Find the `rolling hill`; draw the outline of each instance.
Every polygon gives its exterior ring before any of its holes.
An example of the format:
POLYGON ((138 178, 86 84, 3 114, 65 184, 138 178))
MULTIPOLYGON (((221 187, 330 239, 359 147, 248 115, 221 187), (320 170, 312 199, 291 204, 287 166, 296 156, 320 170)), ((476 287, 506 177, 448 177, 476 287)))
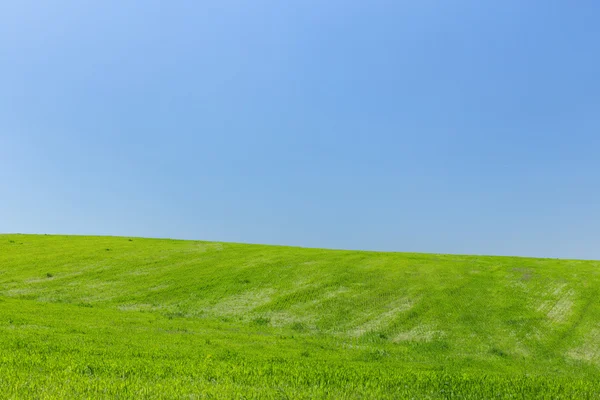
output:
POLYGON ((135 238, 37 235, 0 235, 0 393, 9 398, 387 398, 600 398, 600 261, 593 261, 329 250, 227 243, 135 238))

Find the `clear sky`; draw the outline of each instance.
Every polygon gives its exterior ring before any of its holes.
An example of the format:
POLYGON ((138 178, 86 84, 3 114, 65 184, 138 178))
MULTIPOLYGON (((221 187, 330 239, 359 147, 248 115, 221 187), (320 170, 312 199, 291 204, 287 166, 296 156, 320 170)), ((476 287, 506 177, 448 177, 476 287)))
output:
POLYGON ((17 0, 0 2, 0 232, 130 235, 375 250, 518 255, 600 259, 600 1, 576 1, 311 1, 60 1, 17 0))

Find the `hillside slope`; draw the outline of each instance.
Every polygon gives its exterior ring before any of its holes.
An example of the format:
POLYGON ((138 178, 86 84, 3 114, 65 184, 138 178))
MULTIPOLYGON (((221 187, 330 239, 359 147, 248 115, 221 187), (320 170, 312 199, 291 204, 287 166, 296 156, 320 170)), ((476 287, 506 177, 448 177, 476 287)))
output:
POLYGON ((516 395, 590 398, 599 394, 600 350, 600 262, 565 260, 325 250, 274 246, 131 238, 28 235, 0 235, 0 390, 16 398, 23 393, 33 397, 172 397, 340 398, 388 397, 470 398, 516 395))

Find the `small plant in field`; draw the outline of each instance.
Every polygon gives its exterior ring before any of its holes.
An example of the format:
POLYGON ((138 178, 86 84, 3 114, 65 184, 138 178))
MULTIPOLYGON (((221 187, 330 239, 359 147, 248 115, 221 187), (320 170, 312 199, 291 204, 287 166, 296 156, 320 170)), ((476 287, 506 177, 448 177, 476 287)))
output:
POLYGON ((48 278, 52 278, 54 275, 53 274, 48 272, 47 274, 46 272, 46 277, 48 278))

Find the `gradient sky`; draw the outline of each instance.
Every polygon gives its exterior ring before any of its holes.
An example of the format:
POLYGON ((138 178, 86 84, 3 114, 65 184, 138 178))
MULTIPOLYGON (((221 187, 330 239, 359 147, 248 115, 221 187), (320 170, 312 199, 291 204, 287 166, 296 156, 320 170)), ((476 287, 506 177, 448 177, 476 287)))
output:
POLYGON ((0 232, 130 235, 375 250, 514 255, 600 259, 600 3, 596 1, 295 1, 19 1, 0 2, 0 232))

